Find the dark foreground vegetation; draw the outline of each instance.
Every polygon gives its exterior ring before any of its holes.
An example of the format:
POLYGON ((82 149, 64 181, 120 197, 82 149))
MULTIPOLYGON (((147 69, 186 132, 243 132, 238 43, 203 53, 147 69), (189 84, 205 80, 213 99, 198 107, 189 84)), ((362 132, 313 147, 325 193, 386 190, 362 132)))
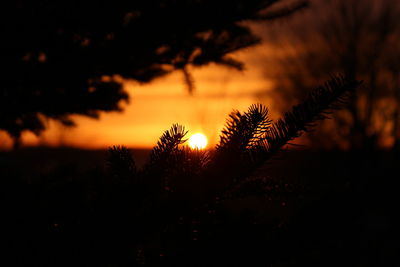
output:
MULTIPOLYGON (((287 106, 332 73, 343 73, 346 78, 337 77, 311 93, 307 98, 276 122, 270 121, 268 109, 261 105, 253 105, 245 112, 234 111, 230 114, 215 150, 205 151, 194 150, 185 146, 186 131, 183 126, 174 125, 162 135, 159 141, 142 162, 125 147, 116 145, 105 152, 40 148, 0 153, 1 233, 2 251, 1 266, 395 266, 399 249, 397 210, 399 132, 399 121, 398 1, 379 1, 173 0, 133 1, 128 2, 100 1, 95 5, 81 1, 20 1, 6 3, 1 18, 3 40, 0 52, 4 71, 0 77, 0 129, 13 138, 15 150, 20 146, 22 132, 31 132, 40 136, 50 119, 69 127, 75 125, 72 114, 98 118, 101 112, 121 111, 128 96, 122 85, 127 78, 143 84, 175 71, 180 71, 190 94, 195 90, 191 69, 213 63, 243 71, 244 65, 231 56, 234 52, 257 45, 260 41, 245 22, 266 22, 290 15, 312 3, 334 3, 319 6, 300 20, 293 36, 279 27, 278 33, 282 33, 295 47, 296 54, 285 53, 279 64, 265 64, 287 106), (335 125, 350 149, 346 152, 283 151, 291 141, 312 128, 346 102, 348 109, 335 119, 335 125), (377 151, 379 141, 389 136, 396 142, 391 152, 377 151), (362 88, 357 80, 365 80, 362 88)), ((319 139, 332 140, 330 127, 319 139)))
POLYGON ((160 265, 185 266, 389 266, 396 259, 399 248, 397 232, 399 223, 396 219, 399 182, 395 175, 400 171, 397 157, 387 152, 362 153, 358 152, 286 151, 258 173, 266 179, 263 195, 231 199, 219 202, 210 212, 195 211, 187 213, 166 227, 166 215, 159 213, 145 224, 136 218, 137 208, 132 199, 131 189, 116 183, 108 177, 107 166, 94 164, 95 158, 106 158, 106 151, 91 152, 70 149, 68 159, 79 159, 65 164, 63 159, 46 171, 43 167, 39 173, 33 163, 46 165, 57 155, 60 159, 67 152, 63 149, 36 149, 29 152, 30 161, 16 163, 13 159, 27 151, 1 153, 2 242, 5 246, 4 255, 1 260, 3 266, 155 266, 160 265))
POLYGON ((307 98, 276 122, 269 120, 268 109, 261 105, 253 105, 245 112, 234 111, 230 114, 218 144, 213 151, 192 150, 184 145, 186 132, 183 126, 174 125, 162 135, 156 146, 149 152, 147 162, 139 168, 129 150, 120 146, 114 146, 102 154, 69 149, 25 151, 2 154, 0 166, 2 189, 2 228, 7 257, 2 259, 15 265, 48 266, 311 266, 383 266, 394 260, 398 246, 395 221, 397 182, 394 174, 399 172, 394 152, 370 151, 332 152, 282 151, 283 147, 341 105, 348 95, 358 86, 358 82, 338 77, 313 91, 307 98))

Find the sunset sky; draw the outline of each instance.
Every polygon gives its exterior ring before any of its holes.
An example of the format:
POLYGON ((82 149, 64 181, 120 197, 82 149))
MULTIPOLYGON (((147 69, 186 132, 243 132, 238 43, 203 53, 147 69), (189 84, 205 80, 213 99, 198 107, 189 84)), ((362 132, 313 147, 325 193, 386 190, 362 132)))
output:
MULTIPOLYGON (((189 94, 185 86, 182 73, 176 72, 156 80, 149 84, 141 85, 135 82, 127 81, 123 83, 130 95, 130 104, 124 104, 124 111, 120 113, 102 113, 99 120, 82 117, 75 117, 78 126, 74 128, 67 128, 51 121, 49 123, 49 129, 39 138, 28 132, 23 134, 24 145, 48 145, 55 146, 62 145, 89 148, 105 148, 112 145, 123 145, 140 148, 149 148, 153 146, 162 133, 174 123, 183 124, 191 135, 197 132, 202 132, 208 137, 209 146, 213 146, 218 140, 219 133, 222 128, 229 113, 234 109, 245 111, 252 103, 261 103, 268 104, 268 100, 265 96, 271 85, 263 76, 263 59, 268 56, 268 47, 264 44, 238 52, 234 57, 246 63, 246 70, 242 72, 224 67, 212 65, 191 70, 195 80, 196 90, 193 95, 189 94)), ((3 132, 0 137, 6 143, 6 147, 11 147, 11 142, 3 132)))

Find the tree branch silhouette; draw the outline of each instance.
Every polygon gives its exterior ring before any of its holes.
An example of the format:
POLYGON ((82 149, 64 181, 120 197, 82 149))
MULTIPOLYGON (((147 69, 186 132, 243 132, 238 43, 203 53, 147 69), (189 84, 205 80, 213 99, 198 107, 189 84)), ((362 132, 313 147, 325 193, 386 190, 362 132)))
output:
MULTIPOLYGON (((282 118, 275 122, 270 121, 268 110, 265 106, 259 104, 250 106, 247 112, 234 111, 230 114, 225 127, 221 133, 219 143, 214 151, 204 152, 186 147, 184 138, 187 133, 182 125, 173 125, 169 131, 165 131, 151 153, 150 158, 143 171, 143 182, 153 181, 152 186, 159 189, 153 192, 169 192, 170 197, 181 199, 187 206, 191 200, 196 203, 209 201, 217 196, 230 195, 237 195, 240 188, 254 188, 258 185, 262 188, 265 181, 255 179, 250 176, 260 167, 272 158, 286 145, 292 140, 300 136, 314 127, 317 121, 325 119, 334 110, 343 108, 348 98, 360 84, 360 82, 340 76, 336 76, 311 92, 304 101, 293 107, 291 111, 284 114, 282 118)), ((124 159, 125 152, 121 150, 121 159, 124 159)), ((130 166, 130 164, 120 164, 117 166, 130 166)))
POLYGON ((259 13, 272 7, 279 0, 231 1, 192 0, 116 1, 101 1, 94 4, 82 1, 31 1, 23 0, 9 3, 3 7, 4 12, 0 19, 3 26, 0 31, 2 38, 0 53, 2 60, 3 71, 0 77, 0 130, 6 131, 14 140, 15 147, 19 145, 22 132, 27 130, 39 136, 47 126, 47 119, 55 120, 67 126, 74 126, 74 119, 70 116, 75 114, 98 118, 101 112, 122 111, 121 103, 127 102, 129 98, 121 83, 122 79, 131 79, 144 84, 176 70, 183 70, 185 83, 190 93, 194 90, 194 82, 189 71, 189 66, 202 66, 211 63, 220 64, 238 69, 243 69, 243 64, 230 58, 230 54, 241 49, 255 45, 261 41, 241 22, 260 20, 259 13))

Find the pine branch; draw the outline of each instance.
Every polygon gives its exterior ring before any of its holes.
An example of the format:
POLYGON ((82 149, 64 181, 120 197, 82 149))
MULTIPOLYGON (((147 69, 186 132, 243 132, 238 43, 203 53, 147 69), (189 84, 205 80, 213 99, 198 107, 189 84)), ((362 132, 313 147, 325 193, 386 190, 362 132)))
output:
POLYGON ((252 169, 250 151, 256 147, 271 125, 271 121, 269 118, 269 112, 267 108, 260 104, 252 104, 246 112, 242 113, 237 110, 231 113, 220 136, 220 141, 211 157, 209 164, 207 164, 203 174, 205 178, 203 184, 211 183, 207 186, 212 191, 217 191, 224 187, 231 185, 246 177, 246 174, 252 169))
POLYGON ((180 176, 199 176, 203 169, 209 161, 209 152, 204 150, 197 149, 193 149, 187 146, 184 146, 174 152, 171 156, 171 164, 176 173, 179 173, 180 176))
POLYGON ((235 69, 239 71, 243 71, 245 68, 245 67, 244 63, 235 59, 231 57, 226 56, 224 57, 223 57, 217 61, 218 63, 219 64, 224 65, 231 68, 235 69))
POLYGON ((187 133, 187 131, 185 131, 185 127, 178 124, 174 124, 171 128, 163 133, 156 145, 153 149, 150 156, 150 164, 156 164, 161 162, 165 162, 167 157, 182 144, 187 140, 183 139, 187 133))
POLYGON ((340 77, 334 77, 323 86, 319 87, 312 92, 305 101, 298 105, 293 107, 292 111, 285 113, 283 117, 276 122, 272 124, 268 117, 268 112, 267 108, 261 105, 252 105, 246 113, 242 114, 236 110, 230 114, 225 127, 222 132, 220 142, 205 173, 206 178, 210 180, 208 185, 214 192, 230 190, 250 177, 252 173, 280 150, 293 139, 310 130, 314 123, 325 118, 335 109, 342 108, 348 94, 357 88, 360 82, 340 77))
MULTIPOLYGON (((342 108, 348 94, 356 89, 360 85, 359 81, 351 80, 339 76, 332 79, 316 89, 300 104, 293 107, 292 111, 285 113, 283 117, 273 124, 269 117, 269 110, 261 104, 251 105, 247 111, 243 113, 235 111, 230 114, 215 151, 209 156, 207 152, 196 150, 183 146, 187 132, 183 126, 175 124, 162 135, 150 155, 149 161, 141 174, 143 185, 142 189, 152 207, 165 206, 168 201, 173 199, 189 203, 189 198, 199 202, 209 201, 217 196, 233 197, 238 196, 247 196, 252 192, 260 194, 265 193, 266 180, 256 180, 252 174, 259 167, 273 156, 293 139, 308 131, 317 121, 325 118, 335 109, 342 108)), ((114 147, 111 151, 113 165, 116 170, 132 170, 126 149, 114 147)))
POLYGON ((205 167, 209 160, 209 152, 207 151, 197 149, 193 149, 187 146, 183 146, 172 153, 168 161, 168 165, 164 173, 164 186, 166 191, 175 193, 175 199, 181 198, 182 201, 188 201, 187 193, 195 191, 198 184, 202 182, 202 175, 205 167))
POLYGON ((113 178, 115 178, 121 181, 130 181, 136 176, 137 172, 136 165, 133 158, 131 154, 127 148, 123 146, 114 146, 109 148, 108 153, 108 159, 107 157, 108 165, 112 173, 113 178))
POLYGON ((195 90, 195 82, 193 77, 190 71, 189 71, 187 66, 186 66, 182 68, 183 78, 184 76, 184 82, 186 86, 189 93, 190 94, 192 95, 195 90))
POLYGON ((271 120, 269 118, 269 112, 267 108, 260 104, 254 104, 249 107, 248 111, 242 114, 238 111, 234 111, 230 114, 225 126, 220 137, 220 141, 216 148, 219 151, 226 151, 230 152, 243 153, 249 148, 257 144, 261 136, 263 136, 269 128, 271 124, 271 120))
POLYGON ((171 128, 163 133, 156 145, 153 149, 150 154, 149 162, 145 165, 144 171, 145 175, 153 181, 147 181, 150 183, 155 183, 162 188, 165 189, 166 185, 166 181, 165 180, 168 173, 174 166, 171 165, 172 158, 174 153, 180 149, 179 146, 180 145, 187 141, 183 138, 186 136, 187 132, 183 126, 176 124, 174 124, 171 128))
POLYGON ((333 110, 342 108, 349 93, 353 91, 359 86, 361 82, 337 76, 326 82, 324 86, 321 86, 312 91, 305 101, 293 107, 291 111, 284 114, 284 116, 272 125, 258 144, 258 145, 254 151, 258 156, 258 160, 264 161, 270 158, 278 152, 282 147, 295 138, 299 137, 305 132, 309 131, 316 121, 325 119, 333 110))

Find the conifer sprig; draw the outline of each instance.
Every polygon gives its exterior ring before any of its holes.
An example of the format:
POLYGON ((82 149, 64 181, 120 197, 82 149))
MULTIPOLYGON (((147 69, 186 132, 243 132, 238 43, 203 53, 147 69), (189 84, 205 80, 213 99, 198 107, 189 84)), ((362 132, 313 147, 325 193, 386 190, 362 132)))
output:
POLYGON ((269 109, 260 104, 254 104, 249 107, 248 111, 242 114, 238 111, 234 111, 230 114, 225 126, 221 133, 220 141, 216 148, 219 151, 225 151, 241 153, 252 147, 259 142, 261 137, 266 133, 271 124, 271 120, 269 118, 269 109))
POLYGON ((331 112, 336 109, 342 108, 349 93, 353 91, 359 86, 361 82, 353 80, 350 80, 341 76, 337 76, 328 81, 322 86, 319 87, 312 91, 306 99, 301 103, 293 107, 291 111, 285 113, 281 119, 271 125, 263 138, 260 139, 257 149, 261 154, 262 160, 267 160, 277 152, 290 141, 298 137, 303 133, 308 131, 313 126, 316 121, 326 119, 331 112))
POLYGON ((219 143, 214 152, 205 152, 191 149, 184 145, 187 132, 183 126, 174 123, 170 130, 165 131, 150 154, 150 158, 143 171, 138 172, 126 149, 122 147, 115 147, 110 150, 110 164, 120 176, 127 176, 131 172, 138 173, 143 179, 147 192, 157 193, 159 188, 168 193, 180 193, 201 188, 208 190, 200 193, 209 196, 224 195, 224 192, 230 192, 234 195, 242 194, 238 189, 247 187, 247 191, 257 191, 249 188, 260 187, 261 192, 265 181, 257 181, 251 175, 261 166, 292 140, 308 130, 319 120, 325 119, 333 110, 342 108, 348 94, 357 88, 361 82, 339 76, 333 78, 314 90, 303 102, 295 106, 280 119, 274 123, 269 118, 269 112, 267 108, 260 104, 251 105, 247 111, 243 113, 236 111, 231 113, 221 134, 219 143))
POLYGON ((134 160, 129 150, 124 146, 114 146, 109 148, 107 161, 109 167, 112 172, 113 178, 124 181, 129 182, 132 178, 136 176, 137 172, 137 168, 134 160))
POLYGON ((178 166, 174 166, 179 163, 175 162, 173 156, 180 148, 179 146, 186 141, 185 137, 187 133, 184 126, 177 124, 173 124, 171 128, 163 133, 156 145, 151 152, 148 163, 144 166, 144 174, 147 178, 147 182, 153 189, 157 188, 163 191, 169 191, 168 185, 169 183, 170 177, 178 166))
POLYGON ((171 128, 163 133, 156 145, 151 152, 150 157, 150 164, 155 164, 168 161, 167 159, 174 151, 178 149, 178 146, 187 141, 184 138, 188 131, 185 130, 185 127, 178 124, 174 124, 171 128))

